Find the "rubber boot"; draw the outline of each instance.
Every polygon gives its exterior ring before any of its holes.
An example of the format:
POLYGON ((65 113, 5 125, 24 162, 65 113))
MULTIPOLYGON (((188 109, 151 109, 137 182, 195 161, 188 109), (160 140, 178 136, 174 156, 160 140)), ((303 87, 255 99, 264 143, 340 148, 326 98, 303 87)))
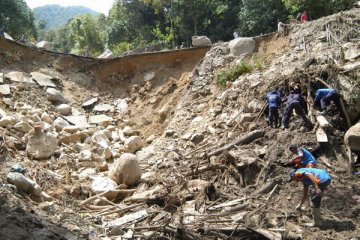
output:
POLYGON ((321 225, 321 215, 320 208, 312 208, 312 212, 313 222, 305 224, 307 225, 305 226, 312 227, 320 227, 321 225))

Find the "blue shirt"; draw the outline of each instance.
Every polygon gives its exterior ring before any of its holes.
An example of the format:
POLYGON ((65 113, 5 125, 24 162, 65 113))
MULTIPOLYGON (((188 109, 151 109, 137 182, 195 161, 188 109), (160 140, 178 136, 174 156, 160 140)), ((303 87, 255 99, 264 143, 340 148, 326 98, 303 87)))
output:
POLYGON ((313 174, 317 184, 319 184, 327 182, 331 180, 331 176, 324 170, 315 168, 300 168, 296 170, 294 175, 295 177, 296 178, 300 180, 306 185, 313 185, 313 183, 309 178, 305 178, 305 173, 309 173, 313 174))
POLYGON ((329 88, 325 88, 327 89, 318 89, 316 93, 316 96, 314 100, 315 102, 318 101, 325 96, 336 91, 336 90, 329 88))
POLYGON ((302 147, 298 149, 298 153, 303 155, 303 156, 300 163, 305 165, 308 164, 317 164, 317 162, 314 156, 306 149, 302 147))
POLYGON ((269 106, 269 108, 275 107, 278 108, 280 104, 281 100, 280 95, 280 93, 276 91, 272 91, 267 94, 267 99, 269 106))

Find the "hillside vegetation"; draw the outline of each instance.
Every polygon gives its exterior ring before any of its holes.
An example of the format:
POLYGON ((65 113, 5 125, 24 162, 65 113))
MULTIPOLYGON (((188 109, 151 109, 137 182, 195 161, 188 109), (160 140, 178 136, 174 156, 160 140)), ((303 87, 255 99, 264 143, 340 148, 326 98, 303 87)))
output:
POLYGON ((58 5, 47 5, 39 7, 33 9, 36 22, 46 25, 43 28, 47 30, 63 26, 72 18, 77 15, 84 14, 90 14, 93 16, 99 15, 99 13, 91 9, 81 6, 73 6, 65 7, 58 5))

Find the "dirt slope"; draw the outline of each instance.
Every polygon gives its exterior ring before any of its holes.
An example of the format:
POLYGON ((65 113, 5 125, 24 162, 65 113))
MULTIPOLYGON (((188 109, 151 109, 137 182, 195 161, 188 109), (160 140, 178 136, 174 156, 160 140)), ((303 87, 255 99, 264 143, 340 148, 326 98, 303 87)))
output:
MULTIPOLYGON (((1 72, 22 71, 26 76, 35 70, 52 76, 57 88, 61 90, 71 106, 88 117, 95 113, 91 110, 81 109, 82 103, 92 97, 99 97, 99 102, 113 105, 118 100, 125 100, 129 110, 122 112, 113 107, 106 115, 112 117, 111 123, 79 131, 85 137, 73 142, 58 144, 59 153, 49 160, 39 161, 29 159, 24 149, 26 135, 11 127, 2 129, 3 149, 1 167, 1 213, 9 214, 9 218, 0 222, 0 236, 9 239, 35 238, 39 239, 114 238, 126 234, 141 238, 225 239, 229 237, 244 239, 357 239, 360 234, 359 178, 346 173, 347 159, 343 138, 347 126, 345 118, 332 108, 326 118, 334 127, 327 130, 329 143, 317 143, 315 132, 318 126, 309 131, 301 127, 301 119, 294 116, 289 129, 284 130, 267 128, 266 115, 262 110, 265 103, 265 94, 276 84, 287 94, 289 82, 296 81, 305 89, 310 78, 310 94, 323 85, 316 77, 337 88, 343 95, 352 123, 356 123, 360 117, 359 70, 347 68, 358 62, 360 12, 351 10, 311 22, 292 26, 289 36, 273 34, 256 38, 257 47, 253 54, 236 57, 231 54, 227 43, 218 43, 209 48, 191 49, 153 54, 138 55, 112 60, 98 60, 41 51, 0 39, 1 72), (121 208, 133 207, 119 213, 103 215, 101 210, 110 206, 108 202, 98 200, 81 208, 80 201, 89 197, 92 177, 81 178, 81 174, 88 168, 94 169, 96 175, 107 176, 107 170, 123 151, 121 139, 114 137, 113 132, 123 131, 131 126, 133 135, 138 135, 149 143, 136 152, 143 174, 141 182, 128 188, 132 194, 119 194, 114 201, 121 208), (322 168, 332 173, 333 181, 323 200, 322 213, 326 223, 320 228, 309 229, 303 223, 310 221, 310 208, 296 212, 294 208, 300 200, 301 186, 287 181, 287 170, 277 163, 291 158, 287 148, 290 143, 295 143, 317 150, 316 155, 322 168), (97 131, 110 131, 110 145, 112 157, 89 167, 79 160, 81 156, 77 149, 97 131), (53 197, 52 201, 43 201, 20 192, 6 182, 6 176, 11 167, 16 163, 28 168, 28 175, 53 197), (219 86, 215 79, 217 72, 239 63, 240 61, 259 66, 256 70, 241 76, 226 88, 219 86), (215 155, 213 151, 252 132, 256 130, 257 139, 215 155), (114 227, 109 227, 111 220, 134 213, 145 214, 142 218, 114 227), (14 225, 21 227, 17 234, 9 234, 14 225), (327 26, 335 37, 329 41, 327 26), (42 235, 32 229, 43 229, 42 235), (28 216, 22 219, 18 213, 28 216), (229 203, 224 208, 220 203, 229 203), (55 225, 72 231, 68 232, 55 225)), ((30 113, 35 124, 36 115, 46 111, 53 120, 61 115, 55 110, 56 106, 46 98, 45 89, 33 83, 18 83, 5 79, 12 92, 0 105, 3 110, 21 119, 25 112, 30 113)), ((58 140, 68 134, 57 132, 58 140)), ((315 124, 316 111, 311 117, 315 124)))

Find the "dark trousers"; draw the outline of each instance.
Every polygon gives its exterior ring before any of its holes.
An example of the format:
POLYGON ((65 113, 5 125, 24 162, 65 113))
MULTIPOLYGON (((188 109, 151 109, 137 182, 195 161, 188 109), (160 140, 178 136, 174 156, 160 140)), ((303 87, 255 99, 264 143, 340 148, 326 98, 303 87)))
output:
POLYGON ((282 125, 286 127, 288 126, 293 110, 295 109, 296 114, 300 116, 307 125, 308 123, 309 125, 310 121, 306 116, 304 111, 300 103, 301 102, 294 101, 287 105, 286 105, 282 118, 282 125))
POLYGON ((327 107, 330 103, 330 101, 333 101, 335 105, 336 105, 339 110, 341 110, 340 97, 339 93, 338 93, 335 91, 333 91, 326 95, 322 98, 320 100, 321 110, 326 110, 327 107))
POLYGON ((279 115, 278 108, 276 107, 269 107, 269 124, 272 128, 273 124, 274 123, 275 123, 275 127, 278 127, 279 119, 279 115))
MULTIPOLYGON (((314 187, 312 185, 311 188, 310 193, 311 191, 310 198, 310 206, 313 208, 320 208, 321 202, 322 197, 320 197, 316 196, 316 191, 314 187)), ((331 180, 329 180, 323 183, 318 184, 318 186, 324 194, 324 192, 330 184, 331 182, 331 180)))

